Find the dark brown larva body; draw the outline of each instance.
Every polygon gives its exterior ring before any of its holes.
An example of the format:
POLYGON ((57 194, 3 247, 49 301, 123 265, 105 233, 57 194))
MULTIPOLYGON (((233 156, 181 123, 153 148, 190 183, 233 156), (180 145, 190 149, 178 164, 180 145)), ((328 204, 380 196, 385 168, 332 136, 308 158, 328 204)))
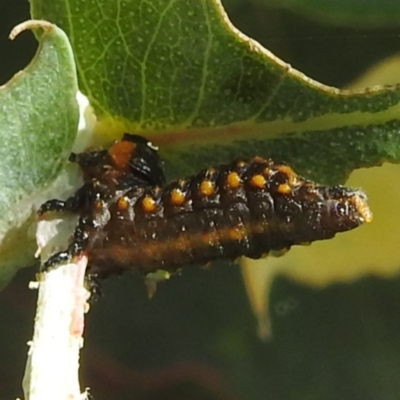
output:
POLYGON ((269 161, 256 158, 245 162, 238 162, 205 171, 185 180, 175 181, 163 188, 136 188, 127 192, 110 207, 110 219, 103 229, 102 234, 93 241, 90 252, 90 271, 95 272, 109 271, 111 264, 116 271, 134 267, 145 274, 160 269, 172 271, 189 264, 203 264, 216 259, 235 259, 240 256, 258 258, 272 250, 282 250, 294 245, 333 237, 338 231, 352 229, 360 224, 366 214, 359 209, 365 207, 363 194, 340 187, 331 188, 315 185, 299 177, 288 166, 276 165, 269 161), (336 207, 344 207, 342 216, 336 207))
MULTIPOLYGON (((79 197, 80 206, 74 208, 86 219, 80 229, 85 232, 85 242, 77 252, 73 246, 72 253, 87 252, 89 259, 88 273, 101 277, 133 268, 145 274, 161 269, 173 272, 182 267, 192 264, 204 264, 216 259, 235 259, 241 256, 258 258, 272 250, 284 250, 296 244, 331 238, 338 232, 350 230, 371 219, 365 196, 361 191, 349 189, 341 186, 331 187, 318 185, 295 174, 290 167, 257 157, 247 161, 237 161, 202 171, 195 176, 165 184, 159 161, 151 147, 145 148, 141 159, 139 153, 148 142, 136 143, 137 137, 127 136, 105 152, 84 153, 73 158, 82 166, 87 187, 79 197), (131 168, 140 158, 139 169, 131 168), (143 168, 153 163, 151 168, 143 168)), ((41 213, 56 208, 45 204, 41 213)), ((75 234, 74 240, 81 238, 82 234, 75 234)), ((71 245, 67 252, 71 255, 71 245)))

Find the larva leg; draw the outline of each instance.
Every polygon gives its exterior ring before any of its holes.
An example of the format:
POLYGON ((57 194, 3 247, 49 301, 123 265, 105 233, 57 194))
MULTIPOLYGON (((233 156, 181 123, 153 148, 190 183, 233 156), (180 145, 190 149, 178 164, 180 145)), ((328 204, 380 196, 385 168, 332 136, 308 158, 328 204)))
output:
POLYGON ((103 163, 105 159, 107 154, 107 150, 102 150, 98 151, 94 151, 79 153, 71 153, 69 157, 69 161, 73 163, 77 163, 82 169, 99 165, 103 163))
MULTIPOLYGON (((47 212, 61 212, 65 211, 70 212, 78 212, 84 205, 89 193, 93 191, 93 182, 87 182, 70 197, 66 200, 52 199, 42 204, 38 211, 38 215, 41 216, 47 212)), ((69 157, 69 161, 78 164, 82 169, 87 168, 95 167, 103 163, 107 155, 107 151, 101 150, 102 151, 85 152, 77 154, 72 152, 69 157)))
POLYGON ((76 228, 71 242, 67 249, 63 251, 53 254, 44 264, 42 270, 44 271, 48 271, 60 264, 68 261, 77 256, 81 256, 87 248, 91 234, 91 232, 94 226, 94 220, 90 217, 81 217, 78 223, 76 228))
POLYGON ((92 189, 92 184, 86 184, 79 189, 71 196, 66 200, 52 199, 42 204, 37 213, 39 217, 48 212, 76 212, 80 210, 85 204, 85 200, 92 189))

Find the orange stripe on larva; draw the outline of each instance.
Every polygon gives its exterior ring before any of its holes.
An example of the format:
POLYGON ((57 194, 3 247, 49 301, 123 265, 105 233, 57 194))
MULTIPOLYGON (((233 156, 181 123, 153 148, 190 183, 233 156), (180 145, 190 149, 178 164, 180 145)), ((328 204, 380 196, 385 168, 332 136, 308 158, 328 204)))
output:
POLYGON ((230 240, 237 241, 244 239, 246 236, 246 232, 243 226, 238 226, 230 229, 229 228, 228 235, 230 240))

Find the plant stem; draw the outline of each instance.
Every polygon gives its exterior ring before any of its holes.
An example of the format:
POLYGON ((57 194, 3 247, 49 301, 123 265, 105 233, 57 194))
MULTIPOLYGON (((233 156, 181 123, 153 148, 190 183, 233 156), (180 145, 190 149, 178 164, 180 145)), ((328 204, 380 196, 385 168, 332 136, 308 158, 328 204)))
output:
MULTIPOLYGON (((87 261, 87 257, 82 257, 67 264, 61 265, 48 272, 37 274, 38 282, 31 283, 30 288, 38 288, 38 299, 33 338, 30 345, 23 383, 25 400, 82 400, 87 399, 87 392, 81 393, 79 383, 79 352, 83 344, 84 314, 87 309, 87 301, 89 294, 84 285, 84 280, 87 261)), ((61 215, 59 219, 43 220, 39 221, 37 225, 36 237, 42 261, 47 259, 55 251, 65 247, 69 237, 75 226, 77 217, 61 215)), ((60 176, 58 182, 65 182, 65 176, 60 176)))

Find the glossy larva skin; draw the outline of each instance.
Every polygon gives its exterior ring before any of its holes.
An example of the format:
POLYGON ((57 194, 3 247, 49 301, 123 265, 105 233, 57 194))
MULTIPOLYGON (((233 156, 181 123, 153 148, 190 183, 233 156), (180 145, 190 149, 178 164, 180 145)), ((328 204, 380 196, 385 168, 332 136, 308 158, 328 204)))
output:
POLYGON ((89 258, 88 274, 103 277, 129 269, 134 269, 145 274, 161 269, 173 272, 187 265, 196 264, 202 265, 216 259, 235 259, 241 256, 259 258, 272 250, 277 251, 285 250, 296 244, 331 238, 337 233, 355 228, 371 218, 365 196, 362 192, 340 186, 330 187, 315 184, 295 174, 290 167, 257 157, 247 161, 238 161, 201 171, 197 175, 166 184, 161 165, 156 152, 145 139, 135 136, 125 135, 122 141, 116 143, 108 151, 87 153, 73 156, 73 160, 81 165, 86 183, 81 192, 64 202, 53 200, 43 205, 40 214, 47 211, 71 210, 80 214, 81 219, 70 246, 66 251, 55 255, 47 263, 46 268, 50 267, 64 259, 85 252, 89 258))

